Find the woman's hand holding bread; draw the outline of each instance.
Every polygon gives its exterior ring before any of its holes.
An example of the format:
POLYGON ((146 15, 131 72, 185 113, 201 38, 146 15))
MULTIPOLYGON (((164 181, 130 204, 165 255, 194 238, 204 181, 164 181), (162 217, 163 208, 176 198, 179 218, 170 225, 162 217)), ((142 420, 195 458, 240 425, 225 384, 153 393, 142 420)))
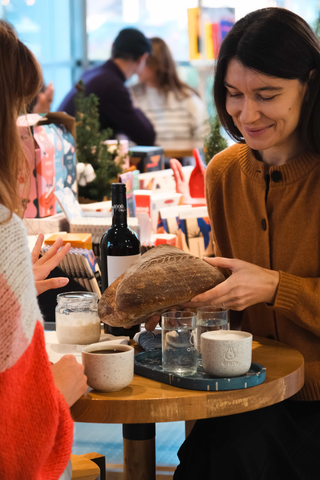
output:
POLYGON ((231 275, 223 282, 211 289, 193 298, 191 301, 183 306, 198 307, 205 305, 212 305, 229 309, 240 311, 252 305, 259 303, 268 303, 273 304, 276 294, 279 282, 279 272, 266 269, 250 263, 241 260, 217 257, 213 258, 205 258, 206 262, 211 265, 231 271, 231 275))

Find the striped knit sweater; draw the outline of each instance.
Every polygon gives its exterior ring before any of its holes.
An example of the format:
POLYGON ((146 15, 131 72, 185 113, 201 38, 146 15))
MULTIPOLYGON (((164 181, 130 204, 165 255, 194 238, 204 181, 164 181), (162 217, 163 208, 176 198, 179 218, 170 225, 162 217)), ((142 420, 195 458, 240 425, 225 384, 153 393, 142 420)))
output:
POLYGON ((0 204, 0 380, 0 478, 8 480, 58 480, 67 465, 72 448, 73 424, 68 407, 60 392, 56 389, 46 351, 41 314, 37 302, 30 253, 28 249, 26 233, 21 220, 15 215, 7 222, 9 211, 0 204))
POLYGON ((156 132, 156 143, 161 144, 162 141, 171 141, 181 139, 187 140, 196 139, 200 140, 209 133, 208 116, 205 104, 202 101, 195 93, 190 90, 190 95, 184 98, 178 99, 175 93, 170 91, 166 97, 155 88, 147 86, 143 87, 139 84, 131 88, 133 96, 139 107, 151 122, 156 132))

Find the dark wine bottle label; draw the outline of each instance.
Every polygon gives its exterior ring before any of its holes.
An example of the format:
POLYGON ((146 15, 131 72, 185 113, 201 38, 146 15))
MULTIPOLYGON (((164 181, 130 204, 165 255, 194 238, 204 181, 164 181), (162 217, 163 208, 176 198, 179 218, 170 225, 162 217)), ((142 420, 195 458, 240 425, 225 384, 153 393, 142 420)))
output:
POLYGON ((121 213, 126 213, 127 209, 125 205, 122 203, 118 203, 113 205, 112 204, 112 209, 114 214, 121 213))
POLYGON ((117 278, 130 268, 131 265, 140 258, 141 254, 125 256, 111 256, 107 255, 107 270, 108 286, 112 284, 117 278))

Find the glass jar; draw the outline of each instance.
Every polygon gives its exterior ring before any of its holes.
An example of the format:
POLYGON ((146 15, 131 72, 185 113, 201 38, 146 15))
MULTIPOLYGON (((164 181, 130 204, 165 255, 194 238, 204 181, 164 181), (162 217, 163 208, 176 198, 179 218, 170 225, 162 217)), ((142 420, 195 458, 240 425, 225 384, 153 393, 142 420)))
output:
POLYGON ((55 311, 56 327, 56 333, 59 344, 76 344, 83 345, 98 342, 100 337, 101 329, 101 323, 98 314, 98 298, 97 294, 89 292, 70 292, 57 295, 57 306, 55 311))

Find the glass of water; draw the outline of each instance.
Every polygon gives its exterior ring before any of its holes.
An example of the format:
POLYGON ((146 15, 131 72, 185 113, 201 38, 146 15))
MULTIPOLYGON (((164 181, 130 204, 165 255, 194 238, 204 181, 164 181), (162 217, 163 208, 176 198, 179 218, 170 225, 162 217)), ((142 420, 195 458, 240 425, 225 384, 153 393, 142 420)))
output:
POLYGON ((198 353, 195 345, 196 337, 196 313, 189 311, 177 311, 175 312, 167 312, 162 315, 162 362, 163 370, 169 372, 182 376, 191 375, 197 371, 198 359, 198 353))
POLYGON ((229 310, 216 307, 206 306, 197 308, 197 318, 196 323, 197 327, 196 342, 196 348, 199 354, 201 354, 201 334, 209 331, 220 330, 220 329, 227 330, 229 329, 229 310))

